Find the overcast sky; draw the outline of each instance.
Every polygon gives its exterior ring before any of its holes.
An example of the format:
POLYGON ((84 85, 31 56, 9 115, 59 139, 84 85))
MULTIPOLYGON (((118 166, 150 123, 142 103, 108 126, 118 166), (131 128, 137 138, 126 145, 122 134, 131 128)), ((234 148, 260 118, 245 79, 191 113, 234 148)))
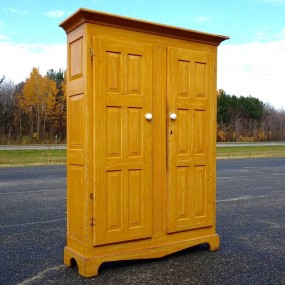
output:
POLYGON ((240 96, 253 96, 278 108, 285 108, 285 0, 162 0, 101 0, 65 1, 51 0, 47 1, 33 0, 0 0, 0 76, 5 75, 6 79, 18 83, 25 80, 29 75, 33 67, 38 67, 43 75, 51 68, 55 70, 66 68, 66 33, 57 25, 77 9, 82 7, 139 19, 212 33, 230 36, 230 40, 223 42, 219 48, 218 65, 218 88, 224 89, 228 94, 240 96))

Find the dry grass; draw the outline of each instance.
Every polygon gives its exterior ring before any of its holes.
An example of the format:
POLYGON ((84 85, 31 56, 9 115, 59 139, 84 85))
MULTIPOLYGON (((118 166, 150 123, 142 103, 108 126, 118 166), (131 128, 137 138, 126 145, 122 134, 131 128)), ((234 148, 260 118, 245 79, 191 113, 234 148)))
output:
POLYGON ((277 146, 236 146, 218 147, 217 150, 217 159, 240 158, 256 158, 265 157, 263 158, 270 157, 285 157, 285 146, 279 146, 281 145, 277 146))
POLYGON ((45 165, 66 164, 66 150, 53 150, 49 149, 47 150, 0 150, 0 167, 18 166, 39 165, 45 165))
MULTIPOLYGON (((0 167, 26 166, 33 165, 49 165, 66 164, 66 150, 55 150, 50 149, 46 150, 0 150, 0 167)), ((244 158, 276 157, 285 157, 285 146, 229 146, 225 147, 217 147, 217 159, 244 158)))

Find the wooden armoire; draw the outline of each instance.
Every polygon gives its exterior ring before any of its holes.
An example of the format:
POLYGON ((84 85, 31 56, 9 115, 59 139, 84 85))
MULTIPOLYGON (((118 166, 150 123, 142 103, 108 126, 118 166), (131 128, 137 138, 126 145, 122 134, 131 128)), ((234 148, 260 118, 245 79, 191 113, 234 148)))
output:
POLYGON ((67 80, 68 131, 67 144, 67 245, 64 250, 64 262, 68 267, 76 260, 81 276, 96 276, 101 263, 111 261, 161 257, 198 244, 207 243, 210 250, 218 250, 220 238, 216 232, 215 196, 216 178, 216 99, 217 47, 226 37, 152 23, 84 9, 80 9, 59 25, 67 32, 67 51, 68 57, 67 80))

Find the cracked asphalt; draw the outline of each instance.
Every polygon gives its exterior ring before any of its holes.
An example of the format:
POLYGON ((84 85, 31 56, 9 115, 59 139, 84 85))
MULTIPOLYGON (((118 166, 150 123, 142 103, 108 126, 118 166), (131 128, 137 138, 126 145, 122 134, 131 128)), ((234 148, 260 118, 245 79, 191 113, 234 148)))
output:
POLYGON ((84 278, 79 275, 76 268, 66 268, 63 264, 63 249, 65 245, 66 225, 66 170, 64 166, 0 168, 0 285, 69 284, 175 284, 285 284, 285 157, 274 159, 251 159, 217 160, 217 231, 221 237, 221 249, 216 252, 209 252, 205 245, 196 246, 163 258, 157 259, 135 261, 113 262, 104 264, 100 267, 99 276, 92 278, 84 278))

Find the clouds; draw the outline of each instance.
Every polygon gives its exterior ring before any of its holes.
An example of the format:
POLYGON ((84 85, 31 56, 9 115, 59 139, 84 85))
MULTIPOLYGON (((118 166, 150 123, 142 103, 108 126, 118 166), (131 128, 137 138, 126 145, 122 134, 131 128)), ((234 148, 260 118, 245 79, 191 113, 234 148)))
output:
POLYGON ((4 34, 0 34, 0 40, 7 40, 8 38, 9 37, 4 34))
POLYGON ((285 28, 283 28, 280 32, 275 35, 276 38, 285 38, 285 28))
POLYGON ((201 24, 207 22, 211 20, 211 18, 206 16, 199 15, 194 18, 194 23, 199 24, 201 24))
POLYGON ((2 8, 2 10, 6 12, 20 15, 25 15, 29 13, 25 10, 22 10, 14 8, 2 8))
POLYGON ((0 10, 2 12, 0 24, 0 76, 5 75, 6 79, 18 83, 27 79, 33 67, 39 67, 42 74, 44 75, 48 69, 58 70, 59 68, 66 69, 66 49, 65 38, 58 26, 57 19, 65 14, 62 10, 49 10, 43 8, 41 12, 35 12, 34 7, 29 7, 29 10, 25 11, 19 7, 19 9, 2 7, 0 10), (43 19, 43 15, 56 19, 53 21, 46 21, 48 24, 39 25, 39 19, 43 19), (44 41, 48 32, 52 39, 57 42, 64 44, 42 44, 52 40, 44 41), (57 34, 62 36, 56 37, 57 34))
MULTIPOLYGON (((51 11, 43 12, 43 16, 44 15, 48 17, 55 18, 59 18, 66 14, 65 13, 65 12, 61 10, 49 10, 51 11)), ((9 13, 21 15, 25 15, 29 14, 29 12, 25 10, 22 10, 14 8, 2 8, 3 11, 7 13, 9 13)))
POLYGON ((235 45, 228 45, 224 44, 219 47, 218 74, 218 88, 224 89, 228 94, 241 95, 246 96, 250 95, 258 98, 264 102, 269 102, 277 108, 285 107, 285 51, 285 39, 280 39, 282 40, 264 43, 258 43, 235 45))
MULTIPOLYGON (((248 96, 249 95, 256 97, 266 103, 268 102, 278 108, 285 107, 285 38, 273 42, 232 45, 224 43, 219 47, 218 66, 218 88, 222 88, 229 94, 248 96)), ((5 41, 0 41, 0 77, 4 74, 7 80, 12 79, 16 84, 27 79, 33 67, 39 67, 42 75, 46 74, 47 70, 52 69, 56 70, 66 68, 66 44, 51 44, 47 45, 37 44, 17 44, 5 41)))
POLYGON ((264 41, 262 42, 268 41, 266 42, 277 40, 275 39, 280 39, 285 38, 285 23, 283 29, 279 27, 274 29, 272 27, 266 26, 261 26, 257 28, 254 35, 255 35, 254 40, 257 41, 264 41))
POLYGON ((0 70, 0 76, 5 75, 6 79, 11 80, 17 83, 24 81, 28 78, 31 71, 33 67, 39 67, 41 74, 45 75, 46 71, 50 69, 58 70, 59 68, 66 69, 66 44, 41 45, 35 44, 31 45, 25 44, 16 44, 9 42, 0 42, 0 63, 1 61, 0 70))
MULTIPOLYGON (((48 16, 46 17, 57 18, 55 19, 60 18, 66 14, 64 11, 60 10, 52 10, 44 12, 43 11, 43 15, 48 16)), ((24 15, 31 14, 31 12, 24 10, 22 10, 14 8, 2 8, 3 11, 7 13, 13 14, 24 15)))
POLYGON ((61 18, 64 14, 65 16, 65 12, 61 10, 50 10, 52 11, 45 12, 44 15, 52 18, 61 18))
POLYGON ((8 40, 8 36, 2 32, 4 25, 1 21, 0 23, 0 41, 3 40, 8 40))
MULTIPOLYGON (((231 40, 224 43, 219 47, 218 88, 223 88, 227 93, 246 96, 251 95, 276 106, 285 105, 285 28, 283 10, 285 0, 254 0, 246 1, 248 5, 243 5, 245 1, 230 1, 215 3, 208 1, 197 1, 196 5, 185 0, 183 6, 176 5, 173 1, 167 0, 163 9, 158 10, 152 5, 150 10, 150 1, 123 1, 120 6, 109 1, 95 0, 88 0, 90 8, 118 14, 122 13, 128 16, 133 16, 132 11, 137 10, 136 18, 147 19, 172 25, 201 30, 206 32, 223 34, 231 36, 231 40)), ((6 1, 0 9, 0 55, 0 76, 5 75, 7 79, 11 79, 16 83, 26 79, 33 67, 39 67, 43 75, 49 68, 57 69, 66 67, 66 36, 63 30, 58 27, 58 23, 77 9, 76 2, 70 2, 68 7, 61 1, 52 4, 51 1, 39 1, 34 5, 26 5, 26 1, 17 0, 10 2, 6 1)))

